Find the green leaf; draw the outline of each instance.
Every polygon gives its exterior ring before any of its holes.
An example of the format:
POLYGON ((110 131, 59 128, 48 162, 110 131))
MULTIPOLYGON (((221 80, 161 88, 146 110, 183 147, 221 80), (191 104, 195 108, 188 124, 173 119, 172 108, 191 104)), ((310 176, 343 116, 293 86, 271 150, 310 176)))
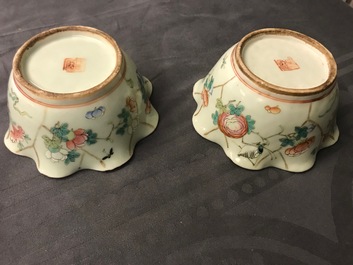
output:
POLYGON ((211 75, 211 79, 208 83, 208 77, 205 84, 206 87, 209 91, 212 90, 214 81, 214 77, 212 76, 211 75))
POLYGON ((119 135, 124 135, 125 133, 125 131, 128 126, 129 125, 125 124, 124 125, 116 130, 116 134, 119 135))
POLYGON ((231 116, 232 115, 235 115, 240 116, 244 110, 246 108, 242 105, 240 105, 236 107, 232 104, 229 104, 228 107, 230 111, 231 116))
POLYGON ((248 126, 248 132, 246 133, 250 134, 255 128, 254 123, 255 125, 255 120, 251 119, 251 117, 252 116, 248 115, 247 114, 246 119, 248 126))
POLYGON ((283 138, 279 139, 281 143, 282 148, 283 147, 290 146, 294 146, 295 142, 293 139, 286 138, 283 138))
POLYGON ((213 112, 212 115, 211 114, 213 120, 213 124, 216 125, 218 124, 218 120, 219 114, 217 110, 214 114, 213 112))
POLYGON ((25 134, 24 137, 24 138, 27 144, 31 139, 29 136, 30 135, 25 134))
POLYGON ((118 113, 118 117, 121 119, 123 119, 123 122, 126 123, 127 123, 129 118, 130 118, 130 112, 125 108, 124 107, 119 115, 118 113))
POLYGON ((19 142, 17 145, 17 146, 20 151, 24 149, 24 146, 22 142, 19 142))
POLYGON ((71 162, 75 162, 75 159, 79 157, 80 156, 80 152, 79 154, 76 150, 72 150, 68 152, 67 158, 66 158, 64 163, 67 165, 71 162))
POLYGON ((95 144, 97 141, 97 133, 95 133, 90 129, 88 130, 86 130, 87 135, 88 137, 86 141, 87 144, 90 145, 95 144))
POLYGON ((296 140, 300 140, 302 138, 306 138, 308 134, 308 127, 304 126, 305 127, 295 127, 296 136, 296 140))
POLYGON ((68 124, 66 123, 64 123, 60 125, 60 123, 57 123, 55 126, 50 129, 50 131, 53 135, 57 137, 62 141, 67 141, 67 135, 69 134, 70 130, 68 128, 68 124))

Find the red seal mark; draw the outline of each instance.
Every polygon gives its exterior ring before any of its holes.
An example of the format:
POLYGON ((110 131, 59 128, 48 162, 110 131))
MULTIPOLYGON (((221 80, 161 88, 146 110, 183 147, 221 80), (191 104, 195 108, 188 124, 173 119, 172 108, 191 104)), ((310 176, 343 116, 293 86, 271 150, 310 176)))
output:
POLYGON ((277 65, 281 71, 290 71, 300 69, 299 65, 293 60, 294 59, 290 57, 286 57, 288 58, 283 60, 281 59, 274 60, 277 65))
POLYGON ((85 70, 85 59, 83 58, 65 58, 64 61, 63 66, 63 70, 69 73, 82 72, 85 70))

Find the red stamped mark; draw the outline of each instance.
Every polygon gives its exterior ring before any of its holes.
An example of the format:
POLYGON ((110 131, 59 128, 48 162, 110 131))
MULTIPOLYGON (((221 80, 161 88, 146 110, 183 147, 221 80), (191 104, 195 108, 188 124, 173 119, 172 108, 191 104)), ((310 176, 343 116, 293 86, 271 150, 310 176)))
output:
POLYGON ((290 57, 286 57, 288 58, 284 60, 280 59, 274 60, 277 65, 281 71, 290 71, 300 69, 299 65, 293 60, 294 59, 290 57))
POLYGON ((83 58, 65 58, 63 66, 63 70, 69 73, 83 72, 85 69, 85 59, 83 58))

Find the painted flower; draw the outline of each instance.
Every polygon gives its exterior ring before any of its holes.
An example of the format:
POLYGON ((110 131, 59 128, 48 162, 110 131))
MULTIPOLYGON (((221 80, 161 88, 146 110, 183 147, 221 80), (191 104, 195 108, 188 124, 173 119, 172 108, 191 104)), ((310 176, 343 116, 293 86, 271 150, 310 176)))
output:
POLYGON ((84 129, 77 129, 76 131, 72 130, 68 133, 67 137, 66 146, 69 150, 77 149, 78 148, 82 148, 85 144, 88 138, 88 135, 84 129))
POLYGON ((136 100, 130 97, 127 97, 126 100, 126 105, 130 111, 131 112, 137 112, 137 105, 136 100))
POLYGON ((247 120, 244 116, 240 115, 240 116, 231 114, 226 112, 224 112, 218 116, 218 126, 221 131, 227 136, 233 138, 240 138, 244 136, 248 131, 248 124, 247 120))
POLYGON ((203 104, 204 107, 207 107, 209 102, 209 98, 208 91, 205 89, 203 89, 201 93, 201 97, 203 104))
POLYGON ((45 156, 53 162, 57 162, 64 161, 66 160, 69 152, 67 150, 63 149, 59 149, 58 151, 54 152, 52 152, 49 150, 46 151, 45 156))
POLYGON ((12 124, 12 130, 10 130, 9 136, 11 141, 14 143, 19 143, 25 140, 25 136, 26 136, 25 132, 21 126, 19 126, 12 124))
POLYGON ((312 145, 315 141, 315 136, 311 136, 311 137, 306 139, 293 147, 289 148, 288 147, 285 151, 285 154, 292 157, 300 155, 307 151, 312 145))

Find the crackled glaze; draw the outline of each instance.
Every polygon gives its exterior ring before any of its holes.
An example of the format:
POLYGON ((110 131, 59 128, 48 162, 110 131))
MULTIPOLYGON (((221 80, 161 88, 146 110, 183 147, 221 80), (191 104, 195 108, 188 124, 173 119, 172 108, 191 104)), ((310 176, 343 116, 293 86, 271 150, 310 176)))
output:
POLYGON ((203 137, 220 145, 224 150, 227 156, 236 164, 242 167, 256 170, 271 166, 294 172, 299 172, 307 170, 312 167, 315 161, 317 152, 322 148, 332 145, 337 141, 339 133, 336 123, 336 114, 338 103, 338 88, 336 82, 336 65, 332 56, 326 48, 316 41, 300 33, 284 29, 263 29, 248 34, 238 43, 233 46, 225 53, 211 70, 206 77, 198 81, 194 86, 193 95, 198 105, 192 120, 195 129, 203 137))
POLYGON ((58 178, 67 176, 81 169, 91 169, 101 171, 111 170, 127 162, 132 155, 135 143, 153 132, 157 125, 158 115, 149 100, 152 89, 151 83, 144 77, 140 75, 131 59, 122 51, 111 37, 100 31, 92 28, 79 26, 71 26, 52 29, 35 36, 24 44, 16 53, 8 86, 8 101, 10 124, 4 139, 6 147, 16 154, 33 158, 39 171, 47 176, 58 178))

